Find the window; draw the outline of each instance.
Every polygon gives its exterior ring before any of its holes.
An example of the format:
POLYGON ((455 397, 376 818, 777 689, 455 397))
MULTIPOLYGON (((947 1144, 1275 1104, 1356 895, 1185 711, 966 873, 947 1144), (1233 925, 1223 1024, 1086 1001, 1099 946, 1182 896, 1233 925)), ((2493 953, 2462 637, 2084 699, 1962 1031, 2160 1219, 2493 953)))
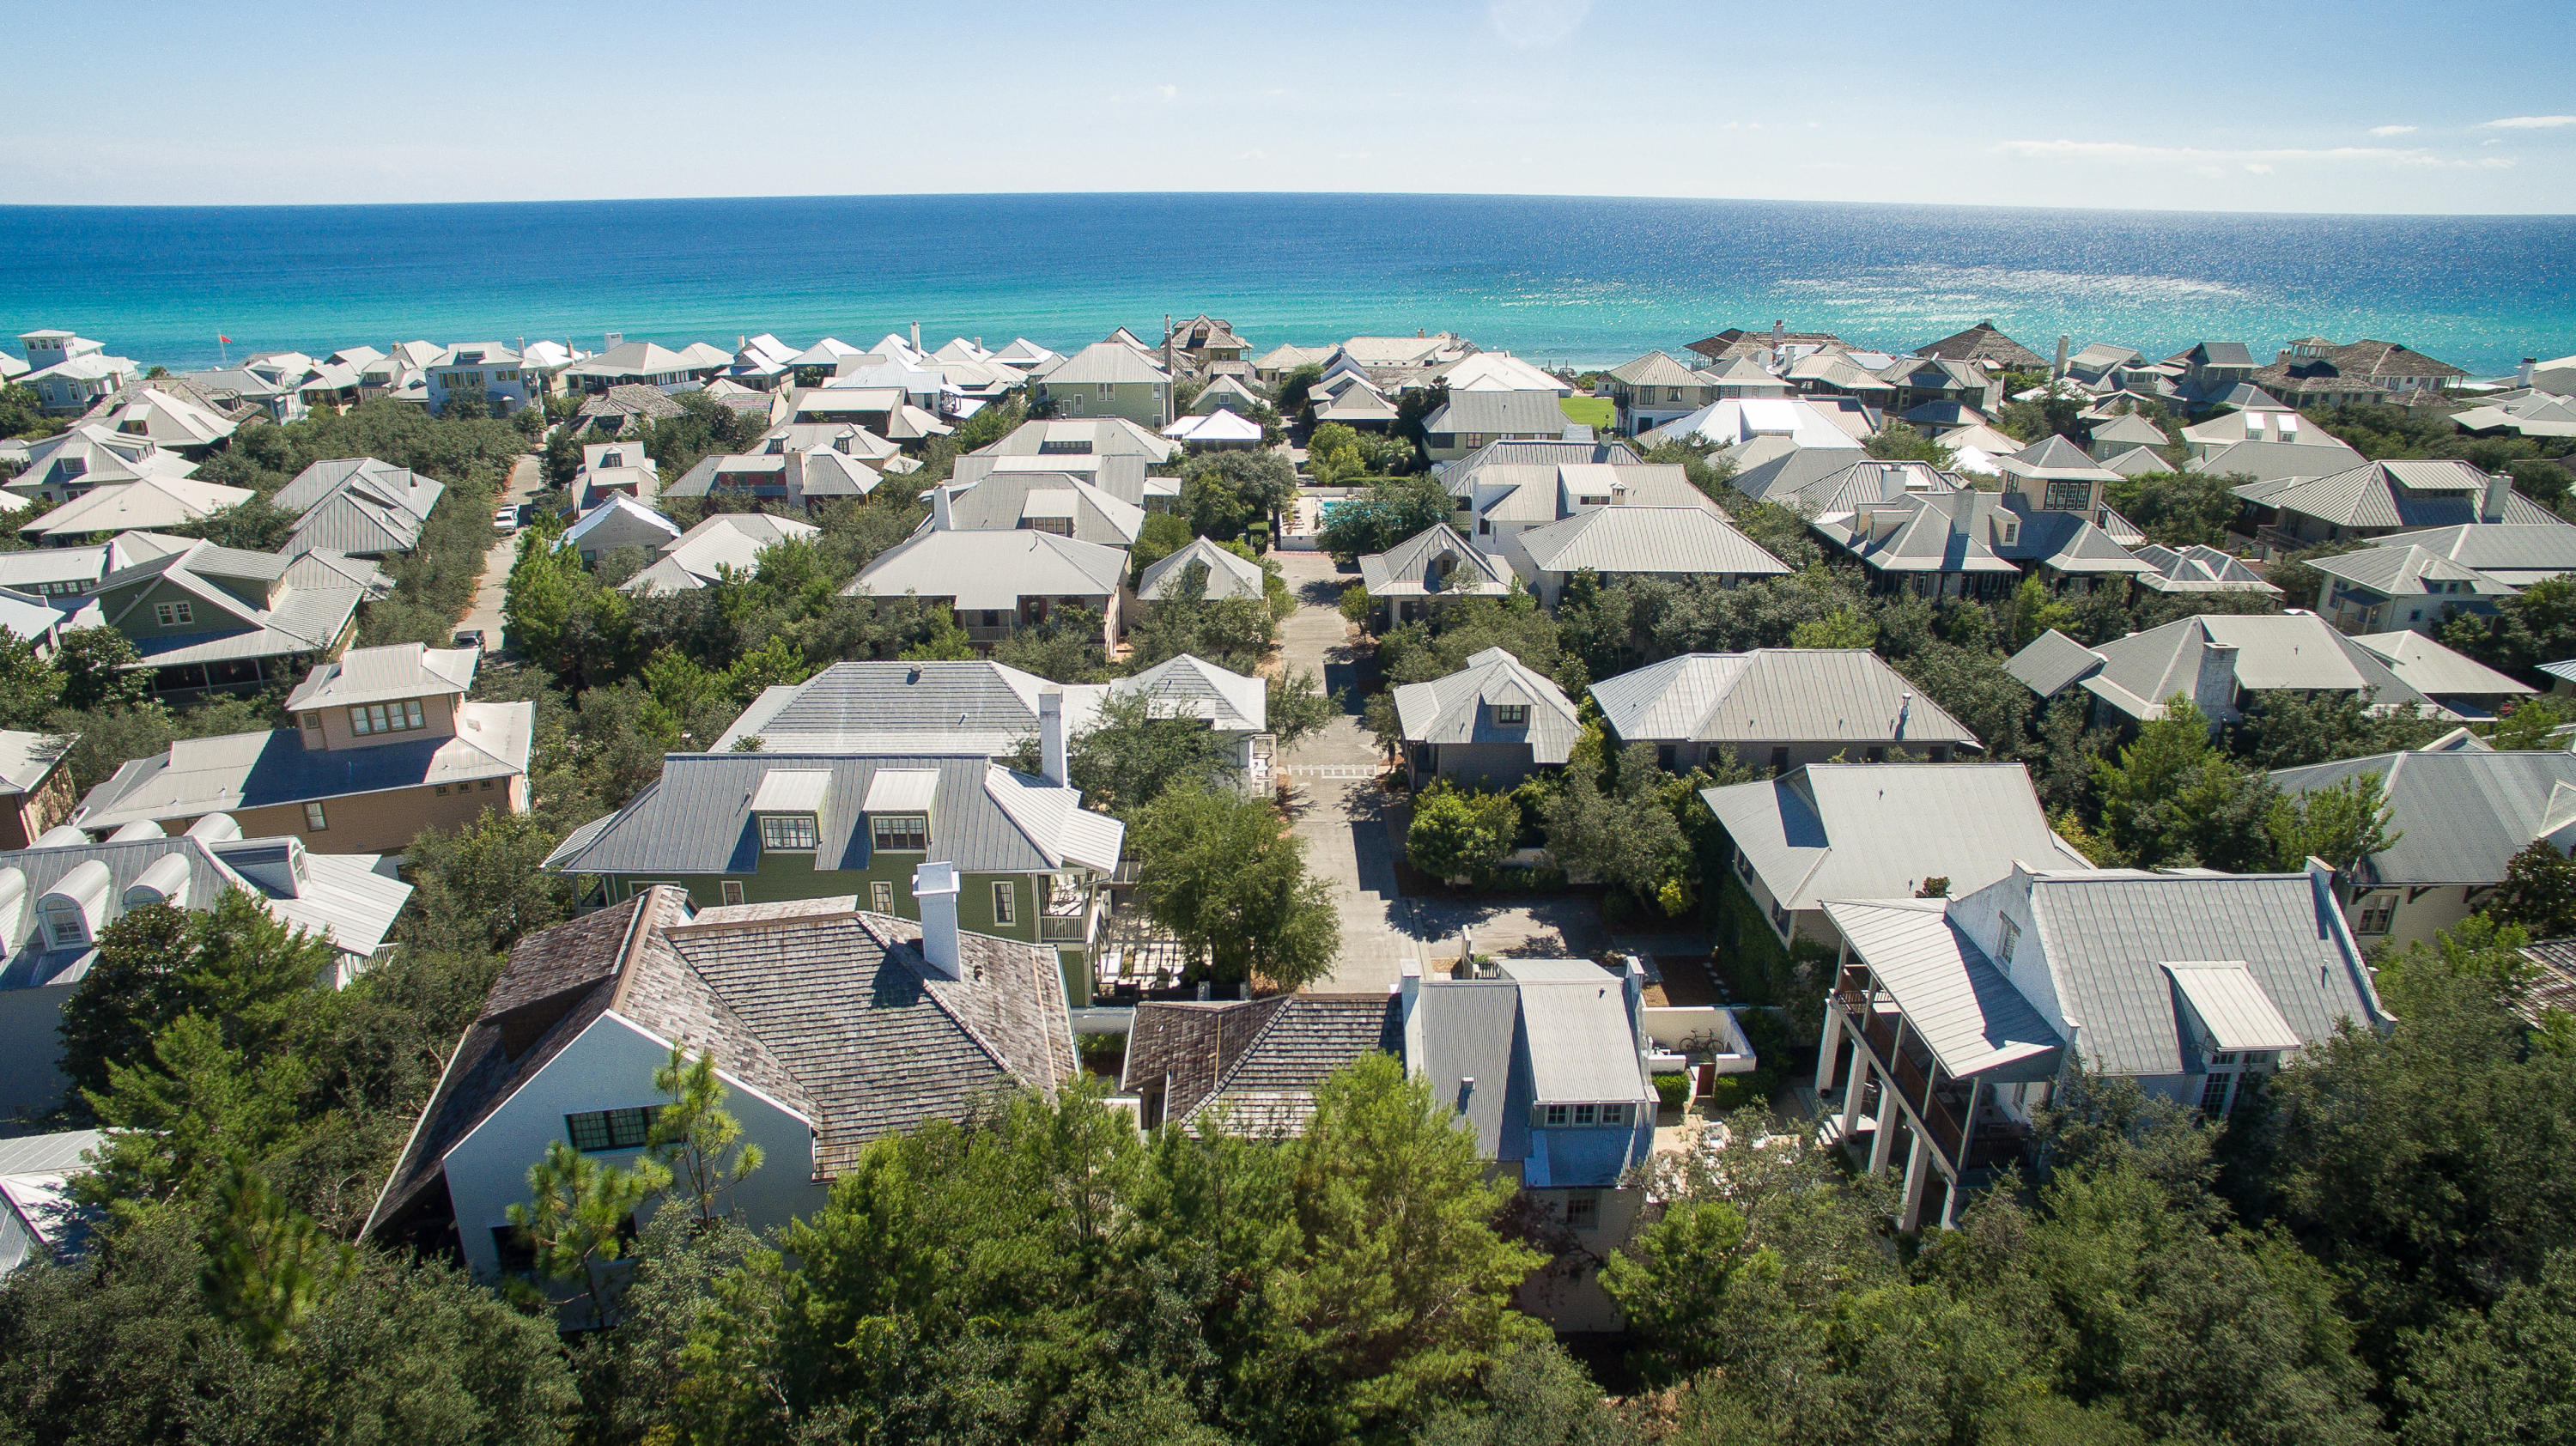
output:
POLYGON ((301 715, 301 725, 305 730, 319 732, 323 726, 322 717, 317 713, 308 713, 301 715))
POLYGON ((883 914, 890 914, 893 910, 893 886, 891 881, 872 881, 870 888, 870 906, 873 911, 883 914))
POLYGON ((721 902, 725 905, 739 905, 745 901, 742 881, 729 879, 721 881, 720 888, 721 902))
POLYGON ((1931 745, 1927 751, 1927 758, 1929 762, 1938 764, 1950 761, 1949 745, 1931 745))
POLYGON ((2229 1092, 2236 1078, 2233 1073, 2212 1072, 2207 1076, 2199 1106, 2202 1113, 2208 1115, 2217 1115, 2223 1113, 2227 1105, 2229 1092))
POLYGON ((634 880, 629 883, 629 898, 639 897, 660 886, 678 887, 675 881, 643 880, 634 880))
POLYGON ((1625 1126, 1628 1122, 1628 1105, 1621 1103, 1611 1103, 1600 1106, 1601 1123, 1606 1126, 1625 1126))
POLYGON ((318 800, 304 804, 305 824, 307 831, 323 831, 327 829, 327 820, 323 803, 318 800))
POLYGON ((1550 1127, 1563 1127, 1568 1123, 1569 1107, 1561 1104, 1552 1104, 1544 1107, 1544 1123, 1550 1127))
POLYGON ((1565 1223, 1569 1229, 1586 1230, 1597 1228, 1599 1221, 1599 1196, 1592 1192, 1581 1192, 1567 1195, 1565 1202, 1565 1223))
POLYGON ((1790 749, 1784 746, 1772 748, 1770 767, 1775 774, 1787 771, 1790 765, 1790 749))
POLYGON ((433 795, 439 797, 444 797, 448 795, 449 790, 448 785, 440 784, 433 787, 433 795))
POLYGON ((2354 926, 2356 934, 2379 935, 2390 931, 2397 899, 2394 893, 2382 893, 2367 896, 2361 901, 2354 926))
POLYGON ((1114 398, 1115 393, 1114 384, 1105 384, 1098 384, 1097 393, 1098 397, 1104 401, 1114 398))
POLYGON ((418 730, 424 726, 424 712, 418 699, 394 702, 354 706, 349 709, 350 725, 353 733, 362 736, 377 733, 418 730))
POLYGON ((1502 727, 1526 726, 1528 720, 1528 705, 1495 705, 1492 710, 1496 725, 1502 727))
POLYGON ((530 1275, 536 1268, 534 1246, 516 1226, 495 1226, 490 1229, 498 1266, 506 1275, 530 1275))
POLYGON ((43 908, 44 920, 51 948, 58 949, 85 946, 89 941, 87 921, 77 904, 67 899, 56 898, 45 901, 43 908))
POLYGON ((2018 924, 2007 915, 2000 918, 2000 935, 1996 962, 2008 964, 2016 953, 2020 932, 2018 924))
POLYGON ((927 851, 927 818, 922 815, 880 815, 870 818, 874 847, 878 850, 907 851, 927 851))
POLYGON ((1886 761, 1887 751, 1884 746, 1872 746, 1865 749, 1865 761, 1869 763, 1882 763, 1886 761))
POLYGON ((190 624, 193 620, 192 605, 186 602, 167 603, 156 604, 156 618, 160 626, 167 627, 190 624))
POLYGON ((1015 923, 1016 909, 1016 885, 1010 881, 995 881, 992 886, 993 919, 996 926, 1009 926, 1015 923))
POLYGON ((650 1106, 569 1114, 564 1117, 570 1141, 577 1150, 586 1153, 642 1147, 646 1142, 654 1109, 650 1106))
POLYGON ((493 781, 489 779, 485 779, 480 782, 479 787, 480 791, 492 791, 493 787, 493 781))
POLYGON ((760 823, 764 851, 811 851, 817 848, 817 823, 814 815, 806 814, 762 815, 760 823))
POLYGON ((2084 512, 2090 509, 2092 483, 2053 481, 2046 486, 2044 506, 2047 510, 2084 512))
POLYGON ((1595 1105, 1586 1103, 1573 1106, 1573 1125, 1580 1127, 1593 1125, 1596 1121, 1597 1109, 1595 1105))

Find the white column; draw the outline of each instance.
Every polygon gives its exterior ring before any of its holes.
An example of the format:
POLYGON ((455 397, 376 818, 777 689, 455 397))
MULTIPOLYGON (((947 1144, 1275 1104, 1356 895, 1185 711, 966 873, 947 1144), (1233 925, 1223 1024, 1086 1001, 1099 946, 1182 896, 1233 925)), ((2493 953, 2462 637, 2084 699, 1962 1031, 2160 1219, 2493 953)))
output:
MULTIPOLYGON (((1880 1109, 1869 1155, 1868 1172, 1874 1176, 1888 1167, 1896 1125, 1900 1117, 1899 1092, 1892 1077, 1882 1077, 1880 1109)), ((1922 1143, 1918 1134, 1916 1142, 1918 1149, 1922 1143)))
POLYGON ((1927 1134, 1917 1130, 1912 1137, 1905 1171, 1899 1220, 1900 1230, 1910 1232, 1920 1228, 1923 1197, 1931 1169, 1931 1147, 1927 1134))
POLYGON ((1856 1132, 1862 1103, 1872 1071, 1866 1052, 1856 1047, 1841 1116, 1841 1135, 1846 1141, 1856 1132))
POLYGON ((1960 1201, 1960 1185, 1957 1178, 1945 1176, 1947 1187, 1939 1221, 1940 1228, 1946 1230, 1955 1228, 1960 1201))
POLYGON ((1819 1062, 1816 1070, 1815 1087, 1820 1097, 1829 1092, 1835 1083, 1836 1076, 1835 1067, 1843 1029, 1840 1008, 1829 1002, 1825 1008, 1821 1034, 1819 1062))

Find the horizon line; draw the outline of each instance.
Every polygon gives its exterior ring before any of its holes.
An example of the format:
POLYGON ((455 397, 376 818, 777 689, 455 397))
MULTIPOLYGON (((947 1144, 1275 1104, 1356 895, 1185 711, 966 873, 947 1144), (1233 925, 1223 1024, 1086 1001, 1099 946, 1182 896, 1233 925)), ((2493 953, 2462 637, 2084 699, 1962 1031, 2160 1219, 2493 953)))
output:
POLYGON ((566 197, 561 198, 395 201, 191 202, 0 201, 0 213, 47 211, 254 211, 739 203, 743 202, 1136 199, 1353 199, 1579 201, 1633 204, 1782 206, 1929 211, 1979 211, 2120 216, 2216 216, 2292 219, 2386 220, 2576 220, 2576 211, 2319 211, 2160 207, 2119 207, 1993 203, 1809 199, 1733 196, 1632 195, 1568 192, 1392 191, 1350 190, 1031 190, 1023 191, 808 192, 675 196, 566 197))

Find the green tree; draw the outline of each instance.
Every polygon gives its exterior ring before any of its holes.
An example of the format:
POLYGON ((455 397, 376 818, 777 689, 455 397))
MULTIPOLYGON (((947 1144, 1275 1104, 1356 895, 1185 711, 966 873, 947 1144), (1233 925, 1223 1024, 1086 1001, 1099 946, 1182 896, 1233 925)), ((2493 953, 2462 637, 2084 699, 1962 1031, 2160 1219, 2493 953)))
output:
POLYGON ((1839 608, 1824 617, 1800 623, 1792 630, 1790 642, 1792 647, 1820 649, 1864 649, 1873 646, 1877 640, 1877 626, 1855 608, 1839 608))
POLYGON ((2151 542, 2174 548, 2198 545, 2225 547, 2227 530, 2237 517, 2241 505, 2231 489, 2253 479, 2240 475, 2221 476, 2195 472, 2153 472, 2130 477, 2105 485, 2105 499, 2122 515, 2147 534, 2151 542))
POLYGON ((1460 789, 1437 779, 1417 795, 1406 841, 1407 858, 1415 867, 1438 879, 1486 877, 1511 851, 1520 827, 1520 808, 1511 795, 1460 789))
POLYGON ((1349 1397, 1351 1424, 1361 1429, 1416 1418, 1462 1391, 1488 1361, 1543 1334, 1537 1323, 1511 1308, 1511 1293, 1543 1260, 1536 1251, 1499 1237, 1491 1226, 1512 1192, 1508 1182, 1489 1181, 1472 1132, 1432 1098, 1431 1084, 1388 1055, 1368 1054, 1329 1077, 1315 1090, 1315 1111, 1302 1135, 1285 1148, 1303 1243, 1288 1271, 1273 1284, 1281 1327, 1276 1348, 1330 1376, 1356 1383, 1349 1397))
POLYGON ((2548 748, 2553 733, 2571 721, 2576 721, 2576 713, 2556 697, 2543 695, 2524 699, 2496 722, 2487 736, 2490 746, 2499 751, 2528 751, 2548 748))
POLYGON ((2393 814, 2385 799, 2382 775, 2362 772, 2325 788, 2275 800, 2267 826, 2275 839, 2273 867, 2284 870, 2300 869, 2313 856, 2340 872, 2351 870, 2360 859, 2387 851, 2403 838, 2403 832, 2387 828, 2393 814))
POLYGON ((766 1157, 759 1143, 743 1140, 740 1121, 723 1107, 727 1091, 717 1074, 711 1053, 691 1059, 680 1045, 673 1045, 668 1062, 654 1074, 655 1089, 673 1098, 655 1114, 647 1147, 669 1172, 687 1199, 692 1200, 701 1226, 710 1226, 719 1218, 718 1197, 762 1166, 766 1157))
POLYGON ((1904 423, 1892 421, 1867 439, 1864 445, 1867 455, 1877 459, 1893 461, 1919 461, 1947 471, 1956 464, 1952 450, 1929 439, 1920 431, 1904 423))
POLYGON ((2538 938, 2561 938, 2576 933, 2576 862, 2545 838, 2532 841, 2509 861, 2500 885, 2486 911, 2500 923, 2519 926, 2538 938))
POLYGON ((1380 553, 1434 525, 1451 520, 1455 503, 1439 482, 1423 475, 1373 483, 1365 493, 1335 505, 1316 541, 1323 550, 1342 560, 1380 553))
POLYGON ((1340 695, 1325 693, 1313 670, 1283 670, 1265 677, 1266 722, 1280 749, 1291 748, 1304 739, 1319 733, 1341 714, 1340 695))
POLYGON ((1154 563, 1189 545, 1194 536, 1190 523, 1185 517, 1169 512, 1154 512, 1147 515, 1134 545, 1130 550, 1133 576, 1138 578, 1154 563))
POLYGON ((1327 423, 1314 429, 1307 446, 1309 474, 1319 486, 1339 485, 1364 473, 1367 466, 1358 435, 1351 427, 1339 423, 1327 423))
POLYGON ((2576 1336, 2569 1329, 2576 1316, 2576 1249, 2553 1249, 2535 1278, 2507 1285, 2491 1310, 2455 1312, 2442 1326, 2412 1343, 2404 1375, 2395 1383, 2395 1394, 2405 1414, 2397 1439, 2405 1446, 2484 1446, 2488 1443, 2576 1440, 2576 1336))
POLYGON ((74 1088, 85 1093, 112 1089, 115 1068, 145 1063, 151 1042, 182 1017, 195 1015, 216 1026, 226 1047, 261 1057, 278 1046, 305 1012, 336 957, 327 939, 281 923, 255 896, 234 888, 197 913, 157 903, 130 909, 99 934, 97 959, 64 1005, 61 1068, 74 1088))
POLYGON ((1548 846, 1558 863, 1567 870, 1626 891, 1640 901, 1660 903, 1666 883, 1687 879, 1696 868, 1692 852, 1677 820, 1671 795, 1680 782, 1658 767, 1653 744, 1631 744, 1618 755, 1615 783, 1604 779, 1604 770, 1567 765, 1564 787, 1546 804, 1543 814, 1548 846))
POLYGON ((609 1166, 557 1139, 527 1173, 531 1202, 510 1204, 507 1215, 533 1251, 539 1273, 551 1279, 579 1281, 589 1303, 588 1323, 599 1327, 614 1323, 602 1266, 623 1258, 631 1218, 644 1201, 671 1184, 670 1171, 650 1157, 639 1157, 626 1169, 609 1166))
POLYGON ((1217 789, 1172 789, 1144 808, 1133 823, 1142 864, 1137 888, 1151 918, 1177 936, 1193 958, 1204 958, 1212 978, 1233 983, 1256 975, 1281 991, 1295 991, 1327 973, 1341 948, 1331 884, 1307 873, 1304 841, 1286 830, 1269 804, 1217 789))
MULTIPOLYGON (((1067 780, 1083 793, 1084 805, 1134 824, 1145 810, 1168 791, 1192 792, 1230 787, 1234 777, 1233 755, 1223 740, 1201 719, 1157 709, 1152 698, 1136 693, 1114 693, 1104 698, 1091 725, 1073 736, 1067 745, 1067 780)), ((1021 740, 1012 765, 1025 773, 1038 773, 1042 764, 1038 740, 1032 737, 1021 740)))
POLYGON ((2309 693, 2287 690, 2263 690, 2250 695, 2241 721, 2228 732, 2229 750, 2246 761, 2265 770, 2287 768, 2418 748, 2455 726, 2430 710, 2397 709, 2374 714, 2371 693, 2309 693))
POLYGON ((260 1161, 295 1141, 304 1125, 303 1098, 312 1081, 308 1062, 288 1051, 255 1056, 226 1045, 220 1025, 203 1015, 190 1013, 155 1034, 149 1059, 109 1065, 107 1090, 85 1092, 90 1110, 110 1134, 96 1154, 96 1168, 73 1179, 74 1195, 127 1221, 160 1202, 193 1197, 212 1185, 236 1157, 260 1161))
POLYGON ((137 707, 150 697, 150 679, 134 669, 141 659, 130 640, 110 627, 86 627, 65 632, 51 661, 63 679, 61 697, 64 706, 75 709, 111 710, 137 707))
POLYGON ((33 643, 10 634, 0 634, 0 726, 15 731, 38 731, 44 717, 59 704, 66 682, 62 672, 46 659, 37 657, 33 643))
POLYGON ((248 1164, 236 1157, 218 1189, 214 1209, 200 1239, 207 1261, 200 1274, 200 1286, 213 1313, 239 1330, 255 1349, 265 1352, 280 1349, 322 1300, 354 1276, 357 1256, 349 1244, 331 1241, 311 1218, 291 1209, 248 1164))

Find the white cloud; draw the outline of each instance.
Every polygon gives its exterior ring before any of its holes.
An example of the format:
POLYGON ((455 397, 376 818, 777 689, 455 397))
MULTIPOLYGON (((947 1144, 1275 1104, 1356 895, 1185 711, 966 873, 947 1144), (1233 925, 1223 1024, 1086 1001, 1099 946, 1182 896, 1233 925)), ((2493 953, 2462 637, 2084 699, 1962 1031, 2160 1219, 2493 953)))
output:
POLYGON ((2558 114, 2501 118, 2484 123, 2484 128, 2519 129, 2548 129, 2576 126, 2576 115, 2558 114))
POLYGON ((1552 46, 1572 36, 1588 16, 1594 0, 1488 0, 1489 21, 1502 41, 1518 49, 1533 49, 1552 46))
POLYGON ((2413 133, 2418 130, 2418 126, 2403 124, 2389 124, 2370 128, 2368 134, 2378 137, 2386 137, 2413 133))
POLYGON ((2194 174, 2215 175, 2231 165, 2253 174, 2271 174, 2276 165, 2363 163, 2422 168, 2501 169, 2512 166, 2511 160, 2492 157, 2474 160, 2449 160, 2423 148, 2364 147, 2232 149, 2162 146, 2123 142, 2096 142, 2059 139, 2048 141, 2025 140, 2005 141, 1991 148, 1995 153, 2031 159, 2130 165, 2180 164, 2191 167, 2194 174))
POLYGON ((1170 84, 1165 84, 1157 87, 1157 92, 1162 100, 1166 102, 1174 101, 1177 97, 1177 86, 1170 84))

